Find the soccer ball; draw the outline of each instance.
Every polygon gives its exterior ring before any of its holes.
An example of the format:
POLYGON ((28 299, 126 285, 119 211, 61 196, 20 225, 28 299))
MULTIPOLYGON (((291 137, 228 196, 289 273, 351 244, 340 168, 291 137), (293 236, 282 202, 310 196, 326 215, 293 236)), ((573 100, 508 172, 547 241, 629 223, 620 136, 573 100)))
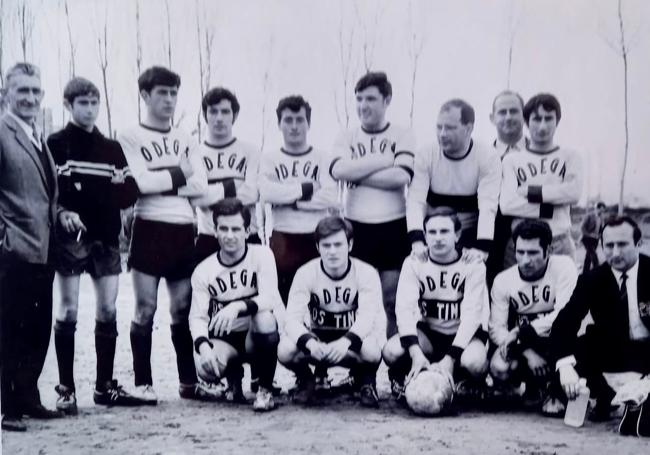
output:
POLYGON ((440 414, 452 401, 454 387, 453 380, 448 372, 442 370, 437 368, 433 368, 421 372, 407 384, 405 391, 405 396, 408 407, 416 414, 421 415, 431 416, 440 414))

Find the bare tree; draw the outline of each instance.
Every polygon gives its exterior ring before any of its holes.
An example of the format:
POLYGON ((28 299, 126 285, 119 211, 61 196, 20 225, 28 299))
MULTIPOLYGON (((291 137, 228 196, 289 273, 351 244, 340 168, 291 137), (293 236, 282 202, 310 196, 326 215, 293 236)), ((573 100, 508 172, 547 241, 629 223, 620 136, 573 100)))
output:
POLYGON ((17 12, 18 18, 19 38, 21 46, 23 61, 27 61, 27 45, 31 42, 31 38, 33 30, 35 19, 33 14, 27 5, 27 1, 23 0, 20 5, 17 12))
POLYGON ((268 91, 269 87, 271 66, 273 61, 274 41, 274 37, 272 33, 268 41, 267 61, 262 79, 262 90, 263 94, 262 109, 262 124, 260 144, 260 149, 264 151, 265 139, 265 135, 267 119, 268 91))
POLYGON ((98 55, 100 63, 100 67, 102 74, 102 78, 105 101, 106 107, 109 137, 113 138, 112 120, 108 87, 107 73, 107 69, 109 65, 108 56, 108 51, 107 18, 105 15, 102 34, 101 32, 97 39, 98 49, 98 55))
POLYGON ((508 20, 508 62, 507 66, 506 87, 509 90, 511 86, 511 79, 513 58, 513 54, 516 32, 517 31, 518 19, 516 13, 516 5, 514 0, 511 0, 509 11, 508 20))
POLYGON ((363 32, 363 42, 362 46, 363 54, 363 61, 366 72, 370 72, 373 67, 375 52, 377 41, 379 24, 385 8, 384 2, 380 0, 372 3, 372 11, 371 22, 365 19, 367 16, 367 11, 361 12, 357 0, 353 3, 358 24, 363 32))
POLYGON ((411 59, 412 65, 411 83, 410 94, 411 98, 410 103, 409 118, 411 128, 413 125, 415 98, 415 91, 419 59, 424 47, 425 39, 423 33, 418 33, 418 27, 416 27, 413 15, 413 0, 409 0, 409 29, 411 34, 410 36, 409 55, 411 59))
MULTIPOLYGON (((196 0, 195 4, 196 8, 196 17, 197 37, 199 65, 199 70, 200 84, 199 84, 201 99, 202 100, 205 94, 204 84, 205 74, 203 62, 202 37, 201 28, 201 22, 200 18, 202 14, 202 11, 200 7, 199 0, 196 0)), ((202 108, 199 107, 197 115, 197 130, 199 143, 201 141, 202 135, 202 123, 201 118, 202 108)))
POLYGON ((67 28, 69 45, 70 53, 70 67, 69 69, 70 77, 74 77, 76 73, 75 62, 76 47, 75 46, 72 35, 69 10, 68 1, 64 0, 64 8, 66 19, 66 24, 67 28))
POLYGON ((171 25, 171 20, 170 15, 169 0, 165 0, 165 4, 167 24, 167 39, 168 37, 167 44, 168 66, 171 70, 172 66, 172 48, 171 25))
MULTIPOLYGON (((140 0, 136 0, 135 3, 136 35, 136 64, 138 78, 142 71, 142 43, 140 31, 140 0)), ((141 99, 139 90, 138 88, 137 97, 137 105, 138 121, 141 122, 141 99)))
MULTIPOLYGON (((4 86, 4 72, 3 61, 4 39, 4 0, 0 0, 0 86, 4 86)), ((3 104, 0 98, 0 112, 3 112, 2 106, 3 104)))
POLYGON ((340 1, 340 8, 338 34, 338 52, 342 91, 340 95, 337 88, 338 82, 334 87, 334 93, 335 110, 337 121, 341 127, 348 128, 350 119, 350 110, 348 101, 349 91, 351 87, 353 74, 356 69, 357 64, 356 55, 353 50, 356 48, 354 41, 356 28, 355 24, 345 23, 345 18, 349 16, 342 8, 346 5, 345 0, 340 1))

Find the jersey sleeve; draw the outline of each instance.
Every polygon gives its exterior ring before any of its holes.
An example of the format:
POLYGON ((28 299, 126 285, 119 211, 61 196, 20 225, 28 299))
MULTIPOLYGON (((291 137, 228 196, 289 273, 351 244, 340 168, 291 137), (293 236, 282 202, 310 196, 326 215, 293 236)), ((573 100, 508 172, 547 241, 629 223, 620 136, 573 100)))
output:
POLYGON ((419 307, 420 287, 419 281, 415 269, 413 259, 408 257, 404 260, 400 275, 397 288, 395 309, 398 332, 401 342, 405 349, 414 344, 418 344, 417 333, 417 323, 421 318, 419 307))
POLYGON ((318 176, 320 187, 317 191, 316 190, 308 201, 299 201, 299 208, 306 210, 322 210, 338 206, 338 187, 336 183, 329 173, 328 168, 331 161, 330 155, 323 152, 320 152, 323 154, 320 160, 320 168, 318 176))
POLYGON ((495 345, 500 346, 505 340, 509 332, 508 327, 509 303, 507 298, 506 287, 507 276, 505 271, 497 276, 494 281, 491 292, 491 301, 489 325, 489 332, 490 338, 495 345))
POLYGON ((273 310, 277 302, 281 298, 279 294, 277 272, 275 261, 272 251, 268 247, 262 246, 256 246, 257 253, 256 258, 258 266, 258 296, 252 299, 257 306, 257 312, 273 310))
POLYGON ((185 197, 196 197, 204 195, 208 188, 206 173, 206 170, 203 161, 203 157, 199 149, 199 145, 196 141, 192 140, 187 155, 193 169, 193 173, 186 181, 185 185, 177 189, 177 195, 185 197))
POLYGON ((301 337, 306 343, 309 332, 304 322, 309 312, 309 302, 311 297, 310 284, 313 279, 310 267, 306 264, 297 271, 293 280, 289 294, 285 318, 285 331, 290 340, 297 345, 301 337))
POLYGON ((541 189, 542 202, 557 205, 577 204, 580 198, 582 190, 582 161, 579 155, 575 152, 571 152, 568 156, 566 162, 567 171, 565 175, 563 183, 556 183, 540 185, 541 189))
POLYGON ((458 348, 460 354, 465 349, 483 323, 483 316, 486 314, 485 309, 488 304, 485 266, 481 263, 471 264, 471 272, 467 274, 463 299, 461 305, 460 323, 455 337, 452 343, 451 349, 458 348))
POLYGON ((567 256, 557 256, 558 269, 557 274, 555 301, 553 310, 549 313, 537 318, 531 322, 531 325, 539 336, 549 336, 551 331, 552 326, 558 314, 566 305, 570 299, 576 284, 578 276, 576 267, 572 259, 567 256))
MULTIPOLYGON (((382 300, 382 292, 381 283, 378 272, 373 268, 369 266, 364 267, 360 266, 358 269, 358 307, 355 321, 348 331, 358 337, 359 349, 361 345, 361 341, 371 333, 376 316, 376 311, 384 311, 382 300)), ((351 338, 349 334, 347 338, 351 338)))
POLYGON ((205 268, 198 266, 192 275, 191 280, 192 294, 191 305, 189 315, 189 324, 192 337, 194 341, 201 337, 208 338, 209 313, 210 295, 208 287, 208 283, 206 279, 205 268))
POLYGON ((478 199, 479 213, 477 231, 477 240, 492 240, 494 236, 494 226, 499 200, 502 172, 501 161, 497 153, 491 150, 485 149, 479 168, 479 178, 477 194, 478 199))
POLYGON ((114 177, 123 179, 121 183, 113 184, 113 196, 117 202, 118 206, 123 209, 131 206, 136 202, 138 195, 138 187, 131 173, 123 151, 119 143, 115 141, 112 142, 113 148, 113 155, 115 162, 114 177))
POLYGON ((260 154, 258 150, 251 147, 248 157, 248 163, 245 174, 244 182, 236 188, 236 197, 245 205, 255 204, 259 199, 259 194, 258 179, 260 163, 260 154))
POLYGON ((541 218, 540 209, 541 203, 530 203, 527 198, 517 193, 518 184, 516 172, 516 163, 514 159, 516 154, 509 153, 504 158, 502 164, 503 167, 501 187, 499 199, 499 204, 502 214, 527 218, 541 218))
POLYGON ((424 242, 423 222, 426 210, 427 196, 430 186, 432 158, 432 152, 428 146, 427 148, 419 149, 415 156, 414 171, 411 183, 408 189, 408 193, 406 209, 407 227, 411 242, 418 241, 424 242))
POLYGON ((294 181, 290 182, 281 182, 277 175, 275 170, 274 161, 271 156, 272 151, 263 154, 261 159, 259 177, 259 187, 260 197, 266 202, 277 205, 281 205, 292 204, 302 198, 307 196, 306 192, 311 196, 313 193, 313 183, 306 183, 302 184, 294 181))
POLYGON ((414 175, 414 164, 416 148, 415 134, 409 129, 407 129, 396 142, 395 147, 395 151, 394 166, 404 169, 409 175, 409 180, 412 180, 414 175))

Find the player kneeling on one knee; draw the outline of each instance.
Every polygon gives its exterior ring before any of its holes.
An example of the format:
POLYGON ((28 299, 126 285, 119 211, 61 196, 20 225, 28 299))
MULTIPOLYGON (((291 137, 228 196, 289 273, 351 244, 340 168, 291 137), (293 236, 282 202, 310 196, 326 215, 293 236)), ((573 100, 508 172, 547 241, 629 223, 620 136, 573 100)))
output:
POLYGON ((561 415, 565 405, 559 400, 562 395, 557 379, 550 381, 554 367, 551 361, 550 331, 556 316, 569 300, 577 280, 577 271, 573 260, 567 256, 550 254, 552 233, 548 223, 538 220, 525 220, 514 229, 513 236, 517 264, 500 273, 495 279, 492 289, 492 303, 489 326, 490 338, 497 347, 490 364, 491 373, 497 384, 516 379, 520 383, 522 379, 526 381, 526 396, 532 401, 542 401, 542 413, 552 416, 561 415), (508 324, 510 311, 515 312, 516 326, 509 331, 508 324))
MULTIPOLYGON (((454 210, 447 207, 435 208, 424 220, 424 232, 429 256, 425 262, 413 254, 404 260, 398 284, 396 306, 398 334, 390 339, 383 348, 383 358, 388 366, 392 394, 398 398, 402 396, 405 384, 423 370, 429 367, 430 361, 453 376, 458 362, 467 380, 463 382, 466 387, 478 388, 482 387, 487 369, 486 333, 482 326, 487 325, 488 311, 488 301, 485 279, 485 267, 482 262, 463 262, 456 247, 460 234, 460 223, 454 210)), ((457 372, 456 379, 461 378, 457 372)))
POLYGON ((307 403, 312 401, 315 381, 310 365, 321 367, 338 366, 349 367, 355 383, 361 383, 360 392, 361 404, 370 407, 378 407, 378 398, 375 385, 377 368, 381 360, 381 348, 386 322, 382 301, 381 284, 378 273, 372 266, 349 255, 352 248, 353 238, 352 225, 340 217, 331 216, 320 221, 314 231, 319 257, 308 262, 297 271, 290 290, 286 315, 285 332, 281 340, 278 352, 279 362, 296 373, 298 386, 296 399, 307 403))
POLYGON ((220 250, 200 263, 192 276, 192 301, 190 313, 190 326, 195 348, 195 362, 199 378, 210 383, 218 383, 223 376, 229 379, 229 392, 235 400, 243 401, 239 371, 243 362, 250 362, 259 375, 259 386, 253 407, 257 411, 268 411, 275 407, 271 391, 277 362, 278 327, 271 308, 279 304, 280 298, 277 288, 277 275, 273 255, 270 249, 261 245, 246 245, 251 213, 237 199, 227 198, 220 201, 215 205, 213 218, 220 250))

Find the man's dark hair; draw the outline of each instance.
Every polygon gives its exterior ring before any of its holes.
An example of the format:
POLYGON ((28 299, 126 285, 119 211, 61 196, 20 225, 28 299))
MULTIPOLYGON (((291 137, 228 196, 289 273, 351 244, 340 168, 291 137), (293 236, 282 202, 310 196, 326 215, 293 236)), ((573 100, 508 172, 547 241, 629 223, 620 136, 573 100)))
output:
POLYGON ((299 112, 301 108, 305 108, 306 119, 309 125, 311 122, 311 107, 307 101, 303 97, 299 95, 292 95, 283 98, 280 100, 276 109, 276 113, 279 124, 280 123, 283 110, 288 109, 295 113, 299 112))
POLYGON ((63 94, 64 99, 71 105, 73 104, 76 97, 83 96, 90 96, 100 98, 100 92, 94 83, 82 77, 75 77, 66 84, 63 94))
POLYGON ((520 238, 527 240, 539 239, 539 243, 545 255, 547 253, 553 237, 551 229, 548 223, 544 221, 535 219, 526 219, 516 226, 512 234, 513 242, 516 246, 517 239, 520 238))
POLYGON ((524 105, 525 103, 521 95, 518 93, 514 91, 510 90, 503 90, 503 91, 496 95, 494 99, 493 98, 492 108, 492 112, 494 112, 495 108, 496 102, 500 97, 505 96, 515 96, 519 101, 523 112, 524 105))
POLYGON ((633 229, 633 240, 635 245, 638 244, 642 237, 642 233, 637 223, 630 216, 624 215, 623 216, 613 215, 606 220, 600 230, 600 234, 601 246, 603 241, 603 233, 606 227, 614 227, 622 225, 628 223, 633 229))
POLYGON ((360 78, 356 84, 354 89, 355 93, 362 91, 369 87, 374 86, 378 89, 382 96, 385 98, 392 95, 392 86, 387 77, 386 72, 367 72, 364 76, 360 78))
POLYGON ((523 109, 523 115, 526 123, 528 126, 530 117, 533 113, 537 111, 539 107, 543 107, 548 112, 554 111, 556 115, 556 118, 558 125, 561 118, 561 110, 560 103, 554 95, 546 93, 542 93, 534 96, 528 100, 523 109))
POLYGON ((202 110, 204 118, 207 122, 207 112, 208 106, 215 105, 224 100, 230 101, 231 107, 233 114, 233 123, 239 113, 240 107, 238 100, 234 93, 227 89, 222 87, 216 87, 209 90, 204 96, 202 100, 202 110))
POLYGON ((440 112, 447 111, 453 108, 460 108, 460 120, 463 125, 474 124, 475 120, 475 112, 472 106, 464 100, 456 98, 457 99, 452 99, 444 103, 440 108, 440 112))
POLYGON ((174 87, 180 88, 181 80, 179 75, 164 67, 158 66, 153 66, 143 72, 138 79, 138 87, 140 91, 145 91, 149 93, 156 85, 174 87))
POLYGON ((228 216, 240 214, 243 219, 245 228, 249 227, 251 219, 250 211, 245 207, 239 199, 235 198, 226 198, 222 199, 212 206, 213 216, 213 221, 216 229, 218 224, 217 220, 219 216, 228 216))
POLYGON ((317 244, 324 238, 328 237, 340 231, 344 232, 348 241, 348 243, 353 240, 353 228, 350 222, 338 216, 329 216, 322 219, 317 225, 314 232, 314 237, 317 244))
POLYGON ((452 220, 454 227, 455 232, 459 232, 462 226, 459 218, 457 212, 453 208, 446 206, 440 206, 435 208, 424 218, 423 225, 424 232, 426 233, 426 225, 429 220, 434 217, 448 217, 452 220))

